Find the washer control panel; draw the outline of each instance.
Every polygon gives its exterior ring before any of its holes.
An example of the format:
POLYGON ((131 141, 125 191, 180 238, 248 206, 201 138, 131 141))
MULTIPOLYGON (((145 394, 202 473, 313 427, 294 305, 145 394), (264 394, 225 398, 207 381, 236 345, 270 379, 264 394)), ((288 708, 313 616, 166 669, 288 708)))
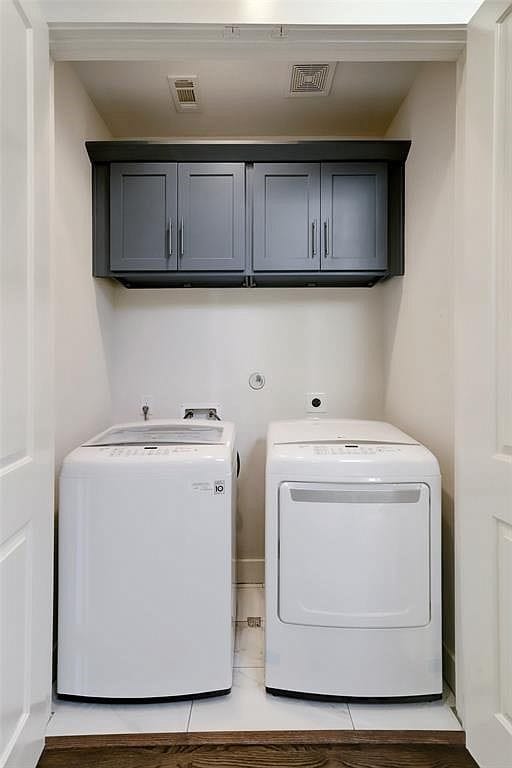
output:
POLYGON ((109 457, 117 458, 140 457, 144 456, 149 458, 157 456, 159 457, 177 454, 192 453, 197 452, 197 447, 186 445, 179 446, 151 445, 143 446, 139 445, 121 446, 105 446, 99 449, 109 457))
MULTIPOLYGON (((348 444, 313 445, 313 454, 317 456, 338 455, 372 456, 384 454, 395 454, 400 452, 400 447, 389 445, 375 445, 347 443, 348 444)), ((308 447, 305 444, 304 448, 308 447)))

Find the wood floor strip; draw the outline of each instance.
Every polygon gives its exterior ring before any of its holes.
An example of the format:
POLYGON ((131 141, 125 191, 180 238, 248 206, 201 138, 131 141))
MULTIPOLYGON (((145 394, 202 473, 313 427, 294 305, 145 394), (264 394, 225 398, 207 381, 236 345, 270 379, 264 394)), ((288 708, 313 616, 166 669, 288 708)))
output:
POLYGON ((312 730, 308 731, 248 731, 177 733, 148 733, 64 736, 46 737, 46 750, 121 747, 151 747, 155 746, 170 747, 220 746, 335 745, 439 745, 465 747, 465 731, 427 731, 395 730, 391 731, 379 730, 312 730))
POLYGON ((45 749, 37 768, 479 768, 464 747, 436 743, 413 744, 353 743, 355 744, 326 745, 222 746, 179 746, 76 748, 45 749))

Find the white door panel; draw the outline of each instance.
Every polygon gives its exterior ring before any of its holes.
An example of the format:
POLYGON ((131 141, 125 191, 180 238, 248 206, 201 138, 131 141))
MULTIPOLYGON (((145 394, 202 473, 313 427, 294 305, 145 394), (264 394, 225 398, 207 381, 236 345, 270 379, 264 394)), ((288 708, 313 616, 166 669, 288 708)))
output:
POLYGON ((456 466, 458 597, 459 612, 457 660, 458 698, 467 734, 468 748, 482 768, 502 768, 512 765, 512 346, 512 50, 512 3, 486 1, 469 25, 465 78, 465 99, 463 119, 463 208, 456 302, 456 466))
POLYGON ((0 4, 0 105, 1 123, 0 154, 0 588, 0 768, 32 768, 40 753, 49 712, 51 647, 52 494, 51 352, 49 234, 49 68, 47 31, 34 4, 3 0, 0 4))
POLYGON ((370 628, 418 627, 427 625, 430 620, 430 494, 428 486, 423 484, 349 484, 283 483, 279 491, 279 615, 282 622, 315 626, 370 628))

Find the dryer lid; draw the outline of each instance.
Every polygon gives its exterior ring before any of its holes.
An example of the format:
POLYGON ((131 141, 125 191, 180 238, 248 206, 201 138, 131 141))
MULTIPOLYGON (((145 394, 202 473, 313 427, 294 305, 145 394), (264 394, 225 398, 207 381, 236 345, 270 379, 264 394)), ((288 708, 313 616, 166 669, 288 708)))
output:
POLYGON ((307 472, 338 480, 342 477, 362 478, 375 477, 401 477, 439 476, 439 464, 430 451, 408 435, 390 424, 376 421, 329 419, 302 419, 304 420, 273 422, 269 427, 267 446, 267 473, 289 478, 305 477, 307 472))
POLYGON ((269 443, 276 445, 306 445, 310 444, 319 445, 348 445, 354 444, 361 445, 419 445, 416 440, 392 425, 384 422, 363 420, 339 419, 305 419, 301 420, 275 422, 270 425, 269 432, 269 443))
POLYGON ((85 443, 84 446, 111 446, 152 444, 159 445, 219 445, 224 444, 223 434, 224 430, 221 425, 197 424, 182 422, 177 423, 128 425, 122 425, 113 427, 85 443))

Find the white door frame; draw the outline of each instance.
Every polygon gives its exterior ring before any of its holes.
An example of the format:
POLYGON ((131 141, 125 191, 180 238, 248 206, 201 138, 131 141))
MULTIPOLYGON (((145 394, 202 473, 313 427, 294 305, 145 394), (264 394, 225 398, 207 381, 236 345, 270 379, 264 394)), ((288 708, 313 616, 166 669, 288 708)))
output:
POLYGON ((458 707, 465 725, 469 750, 483 768, 504 768, 512 763, 512 317, 512 154, 510 140, 512 132, 512 0, 487 0, 469 25, 460 127, 458 230, 455 311, 455 422, 457 650, 458 707))
POLYGON ((102 25, 91 18, 91 22, 52 22, 50 28, 50 49, 54 61, 93 60, 155 60, 172 58, 179 61, 204 59, 243 60, 265 59, 289 61, 455 61, 464 49, 466 37, 465 27, 461 25, 397 26, 350 27, 344 26, 281 26, 257 24, 243 25, 154 23, 102 25))
POLYGON ((454 61, 464 49, 467 23, 480 0, 460 0, 448 3, 444 0, 424 0, 420 2, 405 0, 339 0, 315 0, 314 4, 293 0, 196 0, 152 0, 148 2, 109 0, 40 0, 50 29, 51 51, 54 60, 134 60, 218 58, 226 59, 267 58, 272 60, 333 61, 454 61))
MULTIPOLYGON (((351 22, 346 19, 336 26, 312 24, 306 20, 283 27, 270 17, 262 24, 255 23, 255 19, 232 18, 225 25, 206 21, 198 25, 182 22, 155 21, 148 17, 149 11, 144 10, 138 23, 127 19, 105 19, 106 2, 65 2, 41 0, 50 29, 50 51, 54 61, 119 59, 132 60, 167 58, 172 50, 172 58, 195 59, 200 51, 203 57, 236 59, 240 57, 313 60, 318 58, 344 61, 461 61, 466 41, 466 27, 460 20, 447 19, 443 24, 426 24, 420 16, 414 17, 413 3, 396 3, 397 14, 394 26, 375 19, 371 25, 347 26, 351 22), (403 25, 404 13, 411 13, 408 25, 403 25)), ((459 679, 458 696, 462 693, 463 676, 459 679)), ((460 621, 457 621, 457 634, 460 635, 460 621)), ((169 8, 169 0, 160 6, 169 8)), ((138 3, 139 9, 144 9, 144 3, 138 3)), ((29 5, 32 0, 22 0, 29 5)))

